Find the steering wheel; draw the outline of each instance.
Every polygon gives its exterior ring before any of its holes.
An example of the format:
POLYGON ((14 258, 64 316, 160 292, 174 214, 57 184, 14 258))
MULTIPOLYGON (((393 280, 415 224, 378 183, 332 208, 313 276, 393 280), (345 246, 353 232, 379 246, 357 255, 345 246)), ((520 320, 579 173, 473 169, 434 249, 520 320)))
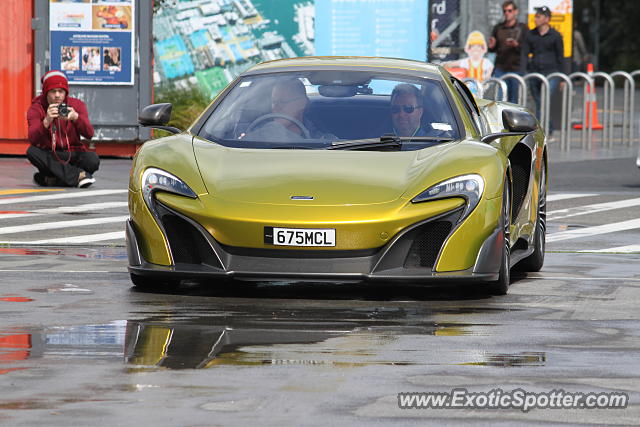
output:
POLYGON ((245 132, 248 133, 254 129, 258 124, 271 119, 280 118, 289 121, 297 126, 302 132, 305 139, 309 139, 311 138, 309 130, 298 120, 290 116, 284 114, 278 113, 268 113, 257 118, 248 126, 245 132))

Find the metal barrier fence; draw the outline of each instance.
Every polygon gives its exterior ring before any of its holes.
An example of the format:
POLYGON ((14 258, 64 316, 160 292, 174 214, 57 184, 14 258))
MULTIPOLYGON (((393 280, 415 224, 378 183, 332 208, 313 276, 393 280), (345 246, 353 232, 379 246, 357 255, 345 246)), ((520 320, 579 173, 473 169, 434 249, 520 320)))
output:
POLYGON ((600 124, 596 107, 599 101, 602 106, 602 134, 603 145, 612 149, 617 137, 615 127, 621 127, 619 138, 622 144, 630 147, 639 139, 634 130, 634 123, 636 119, 635 105, 636 77, 640 75, 640 69, 632 72, 616 71, 612 73, 596 72, 589 73, 577 72, 568 75, 563 73, 553 73, 546 76, 539 73, 520 75, 516 73, 508 73, 500 77, 493 77, 481 83, 471 78, 464 79, 465 83, 475 85, 477 96, 502 101, 508 100, 506 79, 513 79, 517 84, 518 92, 517 101, 518 105, 527 105, 528 96, 533 86, 539 86, 539 116, 540 124, 548 135, 551 121, 551 88, 555 85, 554 79, 560 80, 563 84, 559 85, 561 93, 560 116, 560 125, 558 129, 560 148, 568 152, 571 148, 573 128, 581 128, 580 145, 583 149, 594 148, 593 134, 594 126, 600 124), (581 118, 580 126, 575 126, 573 120, 574 96, 573 92, 577 82, 583 85, 581 118), (616 81, 624 80, 623 93, 623 100, 620 108, 616 109, 616 81), (595 84, 600 80, 604 81, 601 99, 598 98, 595 84), (621 123, 616 123, 616 114, 621 109, 621 123))

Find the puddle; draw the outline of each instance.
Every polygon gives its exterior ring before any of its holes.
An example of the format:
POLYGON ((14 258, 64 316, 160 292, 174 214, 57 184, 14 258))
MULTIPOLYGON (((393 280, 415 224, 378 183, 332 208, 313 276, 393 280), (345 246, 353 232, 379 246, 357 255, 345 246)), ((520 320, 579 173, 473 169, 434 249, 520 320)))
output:
POLYGON ((67 293, 86 294, 90 294, 95 293, 89 289, 81 288, 78 286, 71 284, 63 284, 61 285, 53 285, 46 288, 41 288, 27 289, 32 292, 45 293, 67 293))
POLYGON ((29 302, 34 300, 32 299, 27 297, 13 296, 0 296, 0 301, 17 302, 29 302))
POLYGON ((13 255, 44 256, 55 256, 76 257, 86 259, 127 260, 126 248, 116 247, 84 248, 76 247, 52 248, 2 247, 0 247, 0 255, 4 254, 13 255))
MULTIPOLYGON (((389 307, 310 307, 306 304, 283 309, 280 301, 266 301, 260 306, 240 303, 236 300, 215 307, 197 305, 159 312, 142 320, 120 320, 102 324, 0 330, 0 370, 24 369, 29 359, 46 357, 92 360, 104 360, 126 365, 125 372, 135 373, 159 370, 202 369, 230 366, 257 365, 319 365, 343 368, 377 365, 396 366, 450 364, 456 359, 478 365, 497 366, 526 366, 545 364, 545 353, 487 354, 464 350, 461 357, 459 340, 476 339, 491 335, 498 324, 431 320, 435 318, 451 319, 456 313, 461 320, 466 315, 503 310, 453 306, 434 309, 401 306, 389 307), (448 352, 441 344, 456 343, 448 352)), ((39 292, 92 292, 71 284, 63 284, 40 289, 39 292)))
POLYGON ((542 352, 524 352, 520 353, 484 353, 484 361, 475 362, 461 363, 461 365, 473 365, 499 367, 515 367, 538 366, 544 366, 546 362, 546 353, 542 352))

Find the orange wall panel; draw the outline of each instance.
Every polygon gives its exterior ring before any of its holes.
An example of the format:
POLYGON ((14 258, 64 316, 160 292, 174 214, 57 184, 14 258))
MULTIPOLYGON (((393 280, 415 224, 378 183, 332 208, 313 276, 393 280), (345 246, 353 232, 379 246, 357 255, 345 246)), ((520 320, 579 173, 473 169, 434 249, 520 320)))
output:
POLYGON ((31 20, 33 16, 33 0, 1 0, 3 8, 0 17, 0 73, 0 139, 26 139, 28 136, 27 132, 26 113, 33 97, 33 35, 31 27, 31 20))

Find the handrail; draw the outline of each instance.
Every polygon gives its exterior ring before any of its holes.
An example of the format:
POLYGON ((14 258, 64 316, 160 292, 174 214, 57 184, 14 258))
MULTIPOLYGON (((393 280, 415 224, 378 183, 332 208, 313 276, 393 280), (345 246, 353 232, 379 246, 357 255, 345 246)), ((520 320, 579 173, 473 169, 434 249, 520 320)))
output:
POLYGON ((527 97, 527 89, 526 82, 520 74, 515 73, 511 72, 512 73, 506 73, 498 78, 504 81, 504 79, 512 78, 518 81, 518 96, 517 103, 520 105, 525 105, 527 97))
POLYGON ((591 123, 591 116, 593 113, 590 108, 586 108, 589 101, 589 88, 593 87, 595 91, 594 83, 592 77, 583 72, 575 72, 567 76, 572 79, 577 78, 585 80, 585 84, 583 90, 583 98, 585 102, 583 102, 583 121, 581 141, 583 150, 587 148, 587 142, 590 149, 593 143, 592 136, 592 126, 588 125, 591 123))
MULTIPOLYGON (((613 125, 614 119, 613 112, 615 104, 615 83, 613 79, 609 74, 602 72, 594 72, 592 76, 594 80, 594 85, 592 93, 592 100, 596 100, 595 83, 597 77, 602 77, 607 83, 604 87, 604 101, 603 130, 604 128, 603 137, 603 141, 605 141, 610 148, 613 140, 613 125)), ((598 111, 592 111, 592 120, 595 120, 598 111)), ((624 121, 626 117, 622 117, 624 121)), ((627 115, 623 113, 623 116, 627 115)))
POLYGON ((562 92, 561 120, 560 145, 562 151, 570 151, 572 126, 571 121, 571 114, 573 107, 573 84, 570 78, 565 73, 555 72, 547 75, 547 79, 550 80, 554 78, 559 78, 565 82, 562 92))
POLYGON ((541 82, 540 115, 539 119, 543 127, 545 134, 549 133, 550 92, 548 79, 543 74, 539 73, 528 73, 522 79, 526 81, 530 79, 539 79, 541 82))
POLYGON ((483 93, 487 94, 488 86, 491 84, 498 85, 500 88, 500 90, 496 90, 496 94, 502 93, 501 94, 499 101, 506 102, 508 98, 507 97, 507 85, 505 81, 499 78, 492 77, 482 82, 483 89, 483 93))
MULTIPOLYGON (((634 120, 633 119, 635 107, 635 81, 632 74, 624 71, 616 71, 610 74, 611 78, 620 76, 625 78, 623 106, 623 138, 627 137, 627 145, 631 146, 634 140, 633 133, 634 120)), ((640 70, 637 70, 639 75, 640 74, 640 70)))

